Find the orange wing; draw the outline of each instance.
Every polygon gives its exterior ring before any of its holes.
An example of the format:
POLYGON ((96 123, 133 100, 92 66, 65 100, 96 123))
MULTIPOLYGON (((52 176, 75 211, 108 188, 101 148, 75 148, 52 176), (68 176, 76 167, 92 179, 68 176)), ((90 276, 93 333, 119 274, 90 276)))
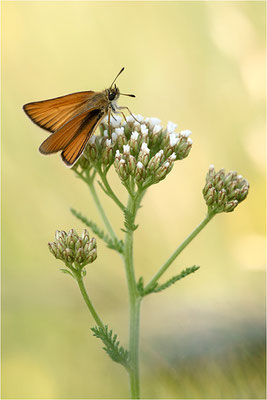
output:
POLYGON ((61 154, 63 160, 68 166, 72 166, 78 159, 82 153, 89 139, 106 113, 100 109, 94 109, 81 113, 73 118, 54 133, 49 136, 41 145, 39 149, 42 154, 51 154, 63 150, 61 154))
POLYGON ((47 130, 51 132, 55 132, 59 129, 76 115, 81 113, 88 108, 88 102, 95 93, 94 91, 84 91, 80 92, 71 94, 47 100, 29 103, 24 105, 23 108, 26 113, 32 121, 42 128, 47 130))

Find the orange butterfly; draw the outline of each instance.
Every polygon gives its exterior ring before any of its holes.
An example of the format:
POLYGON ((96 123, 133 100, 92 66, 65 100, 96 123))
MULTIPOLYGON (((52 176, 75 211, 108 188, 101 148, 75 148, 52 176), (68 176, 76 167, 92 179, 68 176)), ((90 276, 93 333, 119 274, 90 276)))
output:
POLYGON ((89 139, 103 118, 108 115, 108 123, 110 127, 110 116, 112 112, 124 114, 122 110, 127 109, 134 118, 128 107, 119 107, 116 102, 120 95, 135 97, 134 95, 128 94, 122 94, 114 83, 119 75, 124 71, 123 67, 112 83, 109 89, 100 92, 86 91, 70 94, 52 99, 24 104, 23 109, 32 121, 42 128, 53 133, 39 146, 39 151, 43 154, 50 154, 62 151, 61 155, 63 160, 67 166, 73 166, 82 154, 85 147, 89 139))

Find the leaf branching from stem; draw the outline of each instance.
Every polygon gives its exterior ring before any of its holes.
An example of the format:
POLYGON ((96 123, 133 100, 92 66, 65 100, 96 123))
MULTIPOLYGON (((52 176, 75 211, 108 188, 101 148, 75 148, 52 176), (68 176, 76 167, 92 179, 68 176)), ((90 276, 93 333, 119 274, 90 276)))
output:
POLYGON ((137 285, 138 290, 141 296, 145 296, 151 293, 156 293, 164 290, 172 285, 178 281, 191 274, 198 270, 201 267, 197 266, 193 266, 188 268, 187 268, 180 273, 180 274, 176 275, 164 283, 160 285, 156 283, 151 287, 146 290, 144 289, 143 278, 141 277, 138 282, 137 285))
POLYGON ((111 238, 101 229, 92 221, 87 219, 87 218, 77 211, 75 209, 71 208, 70 210, 73 215, 78 219, 84 223, 87 227, 91 228, 91 229, 94 233, 96 235, 106 243, 107 247, 117 251, 118 252, 122 254, 123 252, 123 242, 122 240, 114 239, 114 240, 111 238))
POLYGON ((114 361, 121 364, 122 365, 127 369, 129 368, 129 352, 121 346, 120 347, 120 342, 121 341, 117 340, 117 335, 112 333, 114 332, 111 329, 109 330, 107 325, 106 324, 104 328, 100 327, 97 327, 91 328, 95 337, 99 338, 103 342, 104 346, 103 348, 113 361, 114 361))

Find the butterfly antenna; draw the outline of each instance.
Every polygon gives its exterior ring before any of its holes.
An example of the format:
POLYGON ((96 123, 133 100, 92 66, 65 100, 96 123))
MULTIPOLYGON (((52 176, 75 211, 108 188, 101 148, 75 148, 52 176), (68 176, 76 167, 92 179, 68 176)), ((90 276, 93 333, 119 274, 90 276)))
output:
POLYGON ((120 95, 123 95, 131 97, 136 97, 136 96, 132 94, 128 94, 120 93, 120 95))
POLYGON ((124 70, 124 66, 117 75, 110 86, 110 88, 111 88, 118 77, 124 70))

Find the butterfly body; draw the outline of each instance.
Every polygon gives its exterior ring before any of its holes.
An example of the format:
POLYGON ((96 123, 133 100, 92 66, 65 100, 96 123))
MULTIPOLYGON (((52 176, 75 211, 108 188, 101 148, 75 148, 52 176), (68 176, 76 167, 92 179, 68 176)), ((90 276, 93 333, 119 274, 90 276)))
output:
MULTIPOLYGON (((47 100, 29 103, 23 106, 24 111, 35 124, 52 133, 40 146, 39 151, 43 154, 52 154, 61 151, 62 158, 66 165, 73 166, 82 154, 85 147, 89 140, 104 117, 108 116, 112 113, 123 112, 119 110, 128 107, 119 107, 116 102, 120 95, 120 91, 116 85, 113 86, 114 80, 110 88, 101 92, 87 91, 79 92, 47 100)), ((117 76, 124 70, 122 69, 117 76)), ((133 97, 135 95, 127 95, 133 97)))

